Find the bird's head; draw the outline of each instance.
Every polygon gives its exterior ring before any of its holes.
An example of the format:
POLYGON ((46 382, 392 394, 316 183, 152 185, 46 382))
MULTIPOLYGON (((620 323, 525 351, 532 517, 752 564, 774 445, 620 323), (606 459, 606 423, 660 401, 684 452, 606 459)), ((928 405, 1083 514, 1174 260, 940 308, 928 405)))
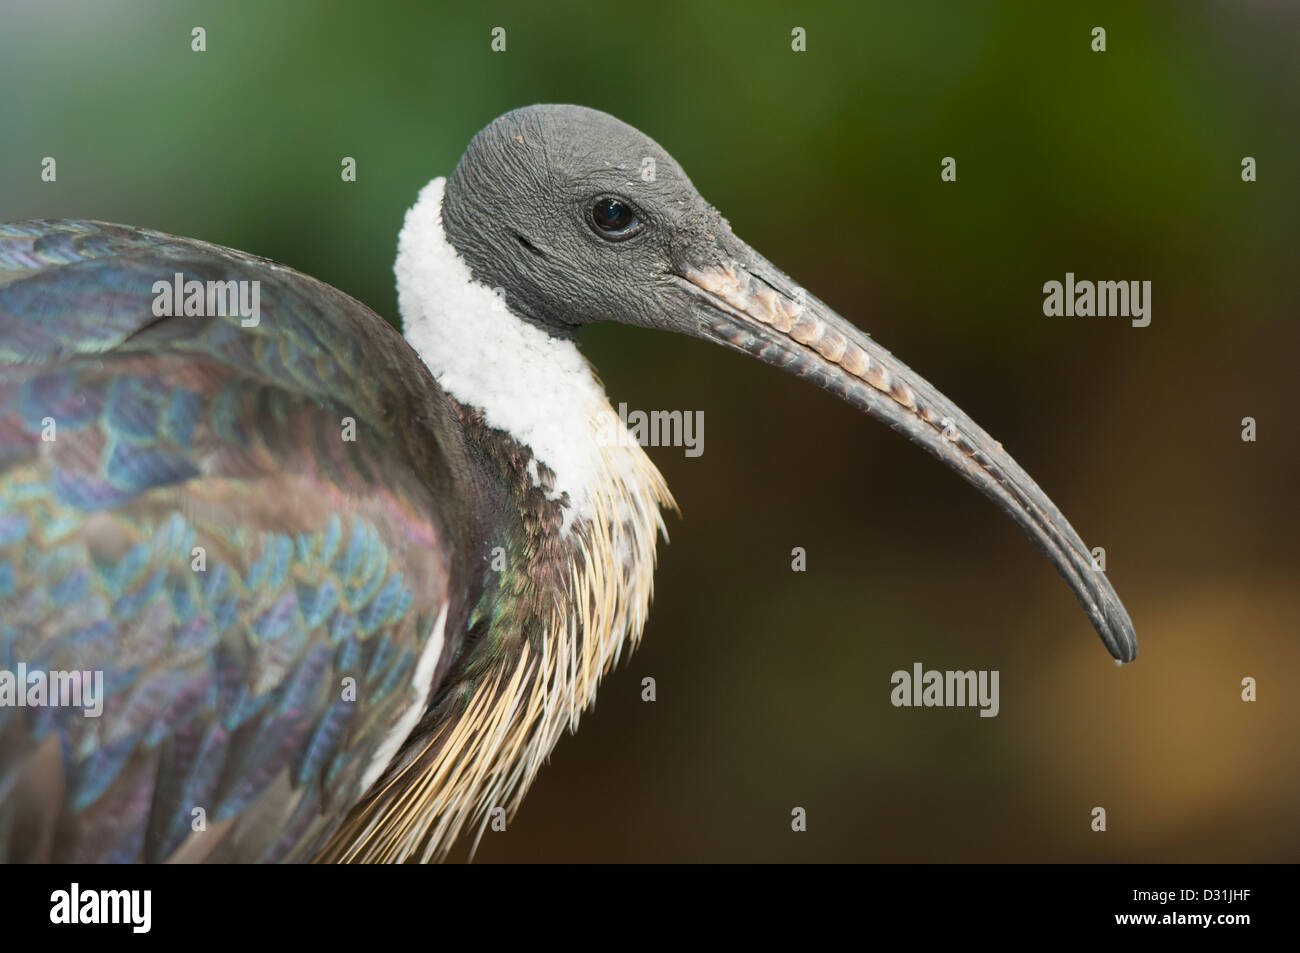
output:
POLYGON ((446 235, 479 283, 502 291, 510 311, 556 338, 572 340, 582 325, 602 320, 680 332, 719 343, 809 380, 891 427, 934 455, 995 502, 1040 547, 1072 588, 1112 655, 1125 662, 1136 657, 1136 637, 1125 609, 1083 542, 1047 496, 1001 446, 942 393, 735 236, 726 221, 702 198, 678 163, 651 138, 605 113, 573 105, 537 105, 508 112, 476 135, 447 184, 441 212, 446 235))

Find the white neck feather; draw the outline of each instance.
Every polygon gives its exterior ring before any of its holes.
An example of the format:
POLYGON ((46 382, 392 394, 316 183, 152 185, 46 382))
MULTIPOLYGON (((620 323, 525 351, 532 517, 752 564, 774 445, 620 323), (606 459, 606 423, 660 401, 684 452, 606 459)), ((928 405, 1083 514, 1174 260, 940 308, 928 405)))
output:
MULTIPOLYGON (((446 179, 440 177, 427 184, 407 213, 399 239, 395 271, 404 335, 445 391, 461 403, 479 409, 488 425, 508 433, 555 473, 554 500, 567 493, 571 504, 565 512, 562 530, 566 535, 574 522, 596 516, 597 496, 613 477, 633 491, 640 489, 633 477, 647 466, 658 477, 641 448, 628 441, 627 453, 613 453, 595 435, 608 432, 610 417, 617 421, 601 384, 573 342, 555 338, 510 312, 500 295, 474 279, 469 268, 447 239, 440 215, 446 179)), ((535 463, 529 467, 534 485, 540 485, 535 463)))

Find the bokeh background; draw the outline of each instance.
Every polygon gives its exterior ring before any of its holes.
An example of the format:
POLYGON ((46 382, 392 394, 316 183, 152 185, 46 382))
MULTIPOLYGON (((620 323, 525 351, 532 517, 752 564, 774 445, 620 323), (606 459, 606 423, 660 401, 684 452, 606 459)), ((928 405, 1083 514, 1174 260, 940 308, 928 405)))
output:
POLYGON ((1107 561, 1140 635, 1138 662, 1116 669, 1060 578, 1008 520, 930 457, 812 387, 710 345, 621 327, 590 328, 582 342, 615 400, 637 408, 705 411, 704 456, 652 449, 679 501, 643 647, 608 680, 577 736, 563 740, 507 833, 487 833, 476 860, 1294 861, 1300 858, 1297 382, 1300 226, 1300 8, 1292 3, 631 3, 24 2, 2 1, 0 19, 0 220, 69 215, 146 225, 259 253, 324 279, 396 319, 391 263, 402 213, 428 178, 450 172, 471 135, 499 112, 533 102, 576 102, 606 110, 646 131, 673 153, 741 236, 942 388, 1013 453, 1107 561), (890 674, 917 661, 937 669, 999 669, 1002 713, 891 707, 890 674), (1136 330, 1123 318, 1044 318, 1042 285, 1070 271, 1080 278, 1152 280, 1153 324, 1136 330), (358 182, 340 182, 340 157, 357 157, 358 182), (957 182, 940 183, 941 157, 957 158, 957 182), (38 179, 45 155, 57 157, 58 183, 38 179), (207 29, 207 53, 190 52, 191 27, 207 29), (1241 182, 1241 158, 1257 158, 1258 182, 1241 182), (807 548, 808 571, 791 572, 792 547, 807 548), (639 700, 644 676, 657 678, 658 701, 639 700), (1090 51, 1092 27, 1107 29, 1107 52, 1090 51), (1092 807, 1107 808, 1107 832, 1090 830, 1092 807), (1258 679, 1258 702, 1239 699, 1245 676, 1258 679), (807 53, 789 49, 794 26, 807 29, 807 53), (807 832, 790 831, 794 806, 808 810, 807 832), (1244 416, 1258 420, 1258 442, 1241 441, 1244 416), (495 26, 507 29, 507 52, 489 50, 495 26))

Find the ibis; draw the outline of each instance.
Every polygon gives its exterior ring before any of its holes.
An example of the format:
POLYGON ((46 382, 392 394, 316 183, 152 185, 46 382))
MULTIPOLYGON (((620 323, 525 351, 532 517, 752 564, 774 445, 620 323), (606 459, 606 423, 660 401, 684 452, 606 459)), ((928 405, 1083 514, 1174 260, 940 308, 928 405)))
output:
POLYGON ((505 113, 476 134, 451 175, 424 186, 401 227, 395 269, 402 332, 347 294, 272 260, 144 228, 81 220, 35 220, 0 226, 0 859, 12 861, 423 861, 444 859, 452 843, 496 813, 513 814, 558 739, 594 701, 599 681, 638 641, 648 618, 658 538, 674 503, 664 480, 637 440, 608 440, 610 398, 576 343, 583 326, 602 320, 705 338, 806 379, 899 432, 961 475, 1019 525, 1062 575, 1115 659, 1135 658, 1135 632, 1117 594, 1063 514, 1006 451, 941 392, 744 243, 656 141, 607 114, 573 105, 537 105, 505 113))

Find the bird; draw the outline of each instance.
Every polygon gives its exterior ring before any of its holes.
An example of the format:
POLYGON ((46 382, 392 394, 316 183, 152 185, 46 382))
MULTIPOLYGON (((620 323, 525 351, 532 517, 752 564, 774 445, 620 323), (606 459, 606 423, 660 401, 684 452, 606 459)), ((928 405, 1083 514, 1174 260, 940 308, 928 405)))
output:
POLYGON ((0 706, 0 860, 68 862, 423 862, 444 860, 458 838, 516 809, 558 740, 594 702, 600 680, 639 642, 650 610, 657 544, 676 505, 663 478, 637 440, 608 440, 611 399, 577 344, 581 328, 603 320, 710 340, 806 380, 897 431, 960 475, 1013 520, 1059 570, 1117 663, 1136 657, 1136 633, 1122 602, 1065 516, 1004 449, 941 392, 738 238, 659 143, 611 115, 583 106, 546 104, 513 109, 478 131, 450 175, 426 184, 402 221, 394 269, 402 330, 334 287, 266 258, 145 228, 82 220, 32 220, 0 226, 0 702, 8 673, 9 704, 0 706), (95 718, 84 705, 15 703, 38 683, 91 694, 102 675, 95 718))

